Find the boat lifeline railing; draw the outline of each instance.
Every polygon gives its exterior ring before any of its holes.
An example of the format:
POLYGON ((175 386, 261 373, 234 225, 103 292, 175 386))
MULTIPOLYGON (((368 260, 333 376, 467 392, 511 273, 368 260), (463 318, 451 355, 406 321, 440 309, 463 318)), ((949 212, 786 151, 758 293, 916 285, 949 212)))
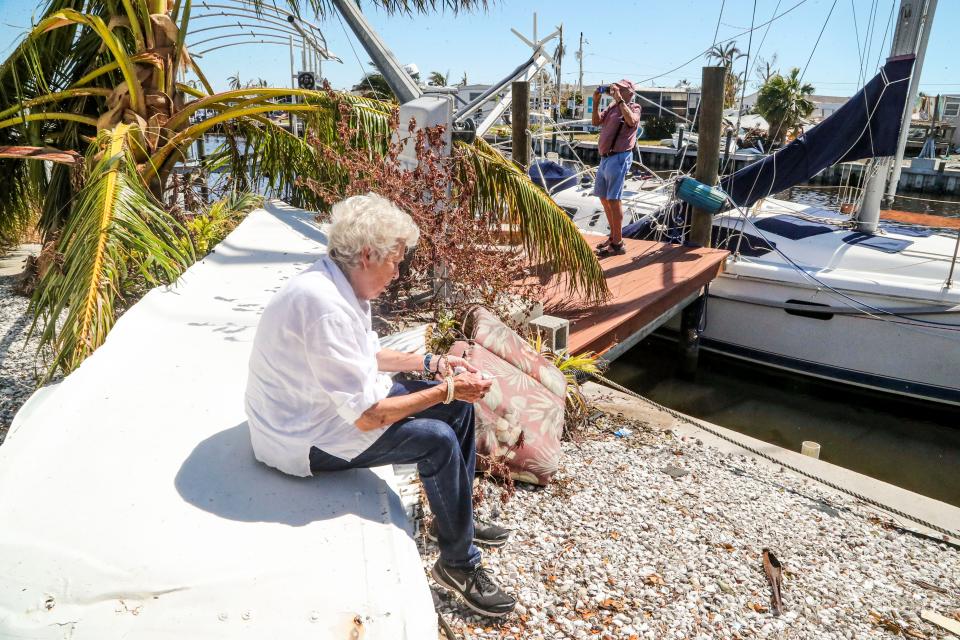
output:
MULTIPOLYGON (((546 137, 561 134, 575 133, 570 127, 580 124, 589 124, 591 119, 580 119, 558 123, 551 118, 549 123, 541 121, 541 128, 537 132, 527 129, 527 133, 531 136, 531 140, 540 140, 541 159, 546 159, 546 137)), ((567 148, 572 158, 567 159, 572 161, 578 168, 571 178, 578 179, 586 175, 592 175, 596 173, 597 167, 589 166, 579 155, 576 148, 565 135, 560 135, 556 139, 567 148)), ((631 162, 631 169, 640 168, 648 174, 654 180, 662 184, 669 182, 674 177, 672 174, 664 178, 643 163, 638 154, 634 153, 631 162)), ((543 182, 542 171, 538 165, 538 171, 543 182)), ((507 141, 493 145, 507 144, 507 141)), ((547 191, 552 195, 552 189, 547 191)))
POLYGON ((953 276, 957 262, 958 252, 960 249, 960 228, 957 231, 957 238, 949 271, 945 286, 948 289, 952 287, 953 281, 953 276))

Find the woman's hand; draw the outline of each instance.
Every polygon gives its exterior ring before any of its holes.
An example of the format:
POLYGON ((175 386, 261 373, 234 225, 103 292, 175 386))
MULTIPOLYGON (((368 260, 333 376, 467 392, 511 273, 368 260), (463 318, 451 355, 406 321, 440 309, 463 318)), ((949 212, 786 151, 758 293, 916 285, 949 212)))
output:
POLYGON ((484 397, 492 385, 492 381, 483 379, 479 374, 469 372, 465 372, 458 375, 454 378, 454 398, 460 400, 471 403, 477 402, 484 397))
POLYGON ((477 373, 478 369, 471 364, 464 358, 456 356, 442 356, 437 358, 437 373, 444 377, 453 373, 457 367, 462 367, 468 372, 473 373, 477 373))

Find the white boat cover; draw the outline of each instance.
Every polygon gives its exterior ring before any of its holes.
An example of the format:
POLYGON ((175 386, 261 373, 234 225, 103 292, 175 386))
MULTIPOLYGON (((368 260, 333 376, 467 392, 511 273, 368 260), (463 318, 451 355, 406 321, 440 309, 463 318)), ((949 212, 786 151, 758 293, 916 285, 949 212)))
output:
POLYGON ((251 214, 213 253, 189 269, 173 287, 154 289, 120 318, 105 344, 59 385, 37 392, 20 412, 0 452, 0 638, 62 638, 101 640, 108 638, 354 638, 437 639, 436 613, 390 468, 345 472, 304 479, 285 476, 254 461, 242 404, 249 350, 262 307, 284 281, 313 262, 324 250, 325 239, 312 214, 274 203, 251 214))

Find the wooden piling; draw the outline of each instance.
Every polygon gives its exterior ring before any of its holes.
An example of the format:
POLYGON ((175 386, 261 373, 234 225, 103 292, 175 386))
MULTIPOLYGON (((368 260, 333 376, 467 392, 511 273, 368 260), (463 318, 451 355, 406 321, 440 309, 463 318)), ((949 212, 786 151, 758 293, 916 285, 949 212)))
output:
POLYGON ((511 144, 512 154, 512 160, 525 171, 529 164, 531 155, 530 144, 530 137, 528 133, 529 121, 529 82, 523 81, 516 81, 511 84, 512 92, 511 121, 512 129, 512 140, 511 144))
MULTIPOLYGON (((726 68, 710 66, 702 68, 702 87, 698 138, 696 179, 705 185, 717 185, 726 68)), ((695 374, 698 361, 701 325, 705 304, 705 292, 681 312, 681 328, 679 345, 680 355, 680 374, 689 378, 695 374)), ((711 244, 712 212, 693 207, 691 226, 686 244, 708 248, 711 244)))

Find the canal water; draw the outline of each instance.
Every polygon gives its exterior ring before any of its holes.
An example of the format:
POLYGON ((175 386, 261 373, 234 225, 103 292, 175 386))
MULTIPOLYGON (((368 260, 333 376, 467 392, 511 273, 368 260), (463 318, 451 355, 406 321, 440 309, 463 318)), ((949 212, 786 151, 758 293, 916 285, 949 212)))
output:
POLYGON ((799 451, 804 439, 821 443, 821 459, 916 492, 960 507, 960 411, 931 405, 899 400, 845 386, 835 385, 756 366, 702 350, 695 379, 690 382, 677 375, 676 343, 654 335, 611 364, 607 377, 668 407, 788 449, 799 451))
MULTIPOLYGON (((925 197, 920 194, 908 194, 896 196, 892 205, 886 208, 908 212, 947 216, 952 217, 960 217, 960 197, 945 195, 932 195, 925 197)), ((835 187, 815 185, 801 185, 789 189, 776 195, 778 199, 804 203, 830 209, 836 211, 840 209, 840 195, 842 190, 835 187)))

